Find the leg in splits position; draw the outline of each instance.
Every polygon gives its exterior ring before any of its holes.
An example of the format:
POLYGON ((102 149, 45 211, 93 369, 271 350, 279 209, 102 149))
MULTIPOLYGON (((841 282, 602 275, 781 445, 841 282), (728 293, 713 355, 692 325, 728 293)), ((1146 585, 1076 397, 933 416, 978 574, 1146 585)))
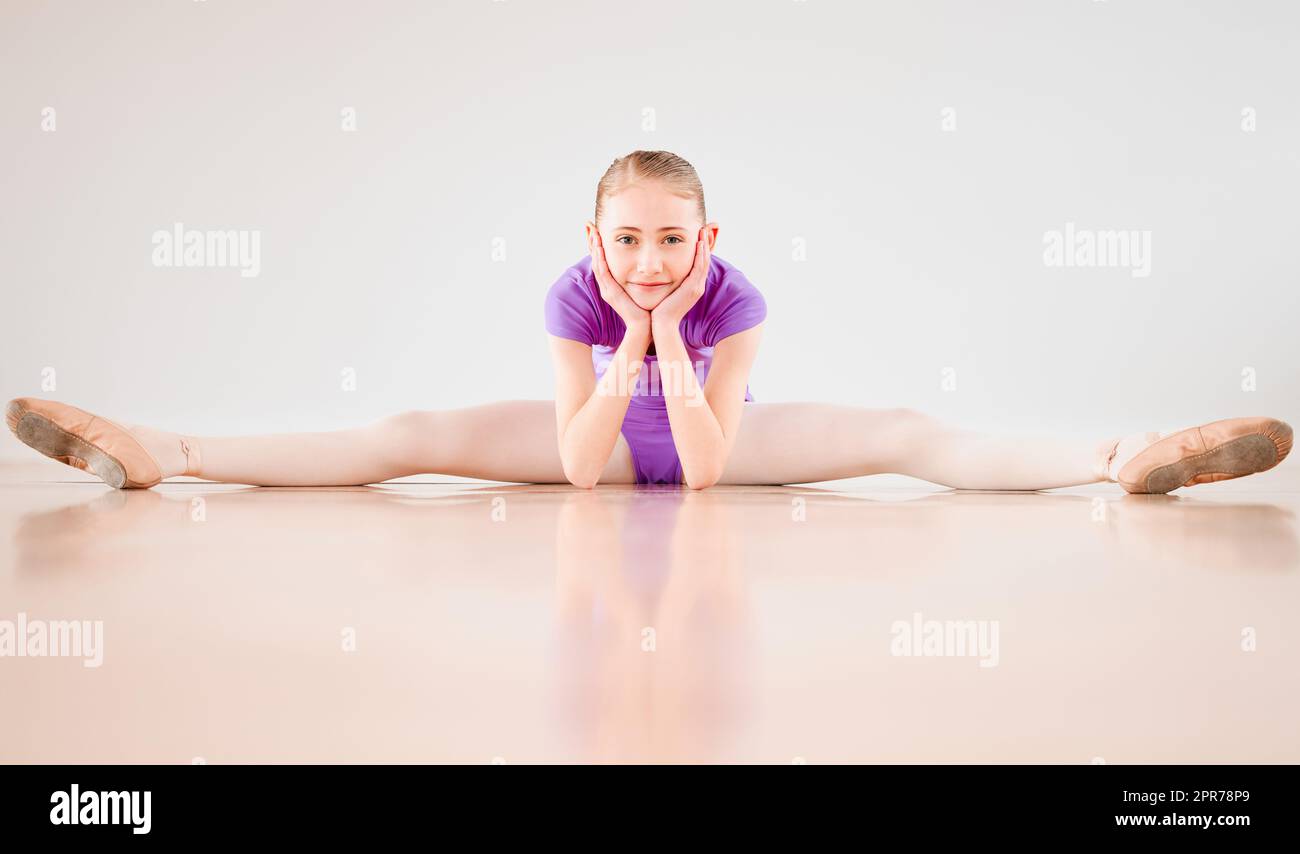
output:
MULTIPOLYGON (((1035 490, 1112 481, 1135 493, 1164 493, 1180 487, 1234 478, 1272 468, 1289 454, 1293 432, 1287 423, 1268 417, 1231 418, 1171 433, 1140 433, 1089 440, 987 434, 955 427, 912 409, 874 409, 823 403, 746 403, 737 439, 720 484, 783 484, 816 482, 881 473, 900 473, 958 489, 1035 490)), ((356 429, 237 437, 196 437, 115 422, 62 403, 21 397, 8 403, 5 421, 18 438, 45 455, 94 473, 116 488, 147 488, 170 476, 189 475, 225 482, 288 486, 361 485, 425 472, 512 482, 563 483, 552 400, 506 401, 453 410, 404 412, 356 429)), ((629 447, 621 434, 600 478, 600 483, 633 483, 636 479, 629 447)))
POLYGON ((957 489, 1034 490, 1112 481, 1135 493, 1162 493, 1183 486, 1234 478, 1272 468, 1289 453, 1292 427, 1277 419, 1262 417, 1228 419, 1168 434, 1148 432, 1086 440, 981 433, 952 426, 916 410, 900 408, 876 409, 821 403, 751 403, 746 404, 737 438, 720 483, 741 484, 783 484, 816 482, 881 473, 900 473, 957 489))
MULTIPOLYGON (((516 399, 451 410, 403 412, 357 428, 323 432, 286 433, 230 437, 190 436, 114 421, 63 403, 23 397, 8 403, 5 422, 19 439, 45 455, 95 474, 115 488, 148 488, 171 476, 188 475, 221 482, 274 486, 321 486, 364 485, 416 474, 431 473, 521 483, 566 483, 558 449, 554 401, 516 399)), ((635 482, 631 452, 621 435, 599 479, 603 483, 635 482)))

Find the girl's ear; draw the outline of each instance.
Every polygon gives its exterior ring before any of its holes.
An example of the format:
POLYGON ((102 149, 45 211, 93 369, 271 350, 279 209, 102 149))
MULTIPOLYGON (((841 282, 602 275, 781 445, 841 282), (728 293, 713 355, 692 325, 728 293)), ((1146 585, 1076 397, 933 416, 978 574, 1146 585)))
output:
POLYGON ((718 223, 708 223, 704 226, 705 230, 706 243, 711 253, 717 242, 717 236, 719 229, 718 223))

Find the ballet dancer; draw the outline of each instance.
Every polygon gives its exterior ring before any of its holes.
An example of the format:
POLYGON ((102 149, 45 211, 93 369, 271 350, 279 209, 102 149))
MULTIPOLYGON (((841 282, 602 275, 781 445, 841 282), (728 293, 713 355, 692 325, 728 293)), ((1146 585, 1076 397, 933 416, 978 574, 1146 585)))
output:
POLYGON ((555 372, 555 400, 510 400, 457 409, 405 411, 355 429, 231 437, 193 436, 108 419, 60 402, 24 397, 8 402, 6 423, 20 440, 48 457, 93 473, 115 488, 147 488, 176 475, 222 482, 284 486, 365 485, 424 472, 519 483, 681 484, 696 490, 719 484, 797 484, 895 472, 956 489, 1036 490, 1115 481, 1130 493, 1155 493, 1267 471, 1288 456, 1293 430, 1284 420, 1262 416, 1227 418, 1169 433, 1143 432, 1085 440, 988 434, 960 428, 910 408, 869 408, 821 402, 758 402, 747 385, 767 311, 762 295, 736 267, 713 254, 719 225, 708 222, 701 181, 691 164, 669 151, 635 151, 612 162, 597 186, 594 218, 585 224, 588 255, 563 273, 547 291, 543 310, 555 372))

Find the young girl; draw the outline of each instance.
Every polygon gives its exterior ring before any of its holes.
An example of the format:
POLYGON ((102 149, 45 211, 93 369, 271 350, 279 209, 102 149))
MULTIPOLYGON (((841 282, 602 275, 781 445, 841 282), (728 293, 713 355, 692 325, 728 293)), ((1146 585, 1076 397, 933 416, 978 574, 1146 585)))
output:
POLYGON ((756 403, 747 386, 766 314, 765 300, 739 269, 712 254, 719 226, 708 222, 701 182, 690 163, 666 151, 636 151, 613 162, 598 184, 594 219, 585 224, 589 255, 565 271, 546 293, 545 319, 556 376, 555 401, 516 400, 452 410, 402 412, 358 429, 240 437, 196 437, 117 423, 55 401, 19 397, 8 404, 6 422, 20 440, 46 455, 95 474, 116 488, 148 488, 169 477, 183 474, 223 482, 290 486, 363 485, 423 472, 511 482, 570 483, 586 489, 598 483, 680 483, 697 490, 717 484, 788 484, 814 482, 889 472, 963 489, 1033 490, 1114 480, 1133 493, 1165 493, 1182 486, 1234 478, 1275 467, 1290 451, 1293 429, 1283 421, 1265 417, 1231 418, 1169 434, 1146 432, 1086 441, 995 436, 959 429, 909 408, 872 409, 826 403, 756 403))

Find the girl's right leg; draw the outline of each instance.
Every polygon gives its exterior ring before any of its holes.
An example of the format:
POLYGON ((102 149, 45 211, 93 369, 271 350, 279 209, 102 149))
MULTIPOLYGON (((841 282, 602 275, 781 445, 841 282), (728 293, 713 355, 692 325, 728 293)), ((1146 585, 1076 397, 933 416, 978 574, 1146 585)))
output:
MULTIPOLYGON (((559 456, 554 402, 549 400, 511 400, 449 410, 406 411, 361 427, 332 431, 224 437, 182 435, 138 425, 123 424, 157 462, 164 478, 187 474, 214 481, 273 486, 318 486, 363 485, 416 474, 431 473, 519 483, 567 483, 559 456)), ((601 476, 600 483, 632 483, 636 480, 630 451, 622 434, 601 476)))
MULTIPOLYGON (((550 400, 511 400, 449 410, 412 410, 389 416, 364 427, 338 431, 237 437, 186 437, 197 441, 201 460, 198 476, 216 481, 272 485, 312 486, 374 483, 415 474, 430 473, 519 483, 567 483, 559 455, 554 402, 550 400)), ((603 483, 631 483, 636 481, 629 446, 621 435, 599 481, 603 483)))

